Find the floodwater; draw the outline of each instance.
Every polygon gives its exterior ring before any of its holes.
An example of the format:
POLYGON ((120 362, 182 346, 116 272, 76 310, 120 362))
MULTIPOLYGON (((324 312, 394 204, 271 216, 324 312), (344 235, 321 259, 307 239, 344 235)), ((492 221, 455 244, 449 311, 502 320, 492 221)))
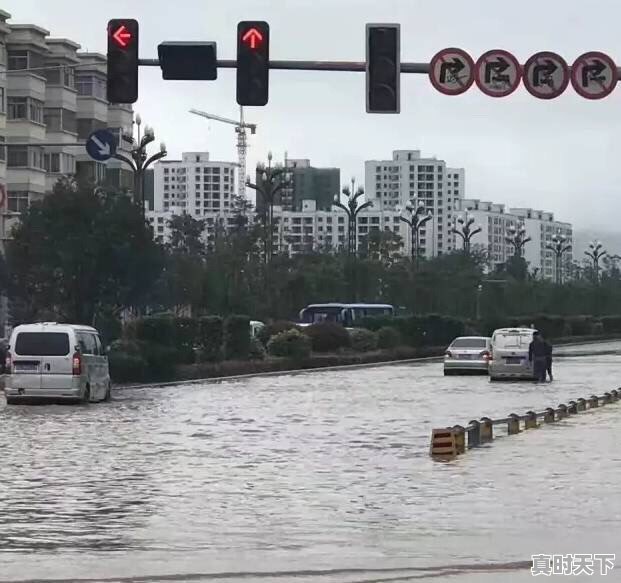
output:
MULTIPOLYGON (((559 350, 554 384, 491 383, 484 377, 443 377, 440 363, 419 364, 277 376, 195 385, 115 391, 113 403, 87 406, 0 407, 0 581, 116 581, 345 582, 454 581, 458 583, 529 581, 532 554, 609 553, 619 552, 621 505, 621 402, 508 438, 502 427, 495 427, 498 440, 448 463, 433 462, 428 454, 431 429, 488 416, 494 418, 546 407, 620 387, 621 343, 608 344, 559 350)), ((571 581, 621 581, 621 563, 605 577, 573 576, 571 581)))

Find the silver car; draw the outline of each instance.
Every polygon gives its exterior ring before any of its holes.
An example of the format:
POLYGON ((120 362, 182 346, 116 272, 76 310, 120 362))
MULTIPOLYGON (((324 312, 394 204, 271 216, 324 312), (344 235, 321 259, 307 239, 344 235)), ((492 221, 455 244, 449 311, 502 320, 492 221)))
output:
POLYGON ((488 337, 460 337, 455 339, 447 349, 444 358, 444 375, 457 374, 461 374, 469 372, 478 372, 482 374, 488 374, 489 361, 491 354, 491 339, 488 337))

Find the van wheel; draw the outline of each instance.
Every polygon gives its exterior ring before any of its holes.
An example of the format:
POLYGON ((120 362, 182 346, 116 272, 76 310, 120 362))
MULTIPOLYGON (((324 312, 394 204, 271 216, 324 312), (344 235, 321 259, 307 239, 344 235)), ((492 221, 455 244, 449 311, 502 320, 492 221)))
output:
POLYGON ((111 400, 111 385, 109 384, 108 383, 107 388, 104 398, 105 403, 106 402, 110 402, 111 400))
POLYGON ((84 403, 89 403, 90 401, 90 385, 87 384, 81 401, 84 403))

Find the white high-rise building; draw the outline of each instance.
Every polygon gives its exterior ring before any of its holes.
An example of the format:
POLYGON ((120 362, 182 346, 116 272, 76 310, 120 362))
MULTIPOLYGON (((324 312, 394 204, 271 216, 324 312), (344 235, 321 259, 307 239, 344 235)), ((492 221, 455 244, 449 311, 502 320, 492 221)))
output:
POLYGON ((212 218, 229 213, 233 198, 237 192, 235 182, 237 164, 233 162, 210 161, 208 152, 183 152, 181 160, 160 160, 154 166, 154 193, 153 210, 148 214, 153 220, 155 235, 165 240, 168 234, 167 223, 173 215, 186 213, 196 218, 212 218))
MULTIPOLYGON (((420 150, 394 150, 392 160, 370 160, 365 162, 365 190, 367 200, 373 201, 375 210, 394 211, 405 207, 410 200, 416 199, 417 204, 423 203, 426 213, 431 213, 432 217, 419 232, 421 254, 431 257, 454 251, 455 239, 452 232, 455 208, 459 201, 465 195, 465 170, 448 168, 445 161, 434 157, 428 158, 422 157, 420 150)), ((404 240, 406 248, 411 251, 411 234, 408 229, 404 240)))
MULTIPOLYGON (((567 245, 573 245, 573 229, 570 223, 556 221, 553 213, 529 208, 513 208, 509 211, 518 217, 525 226, 527 235, 532 239, 524 248, 524 257, 529 264, 531 270, 536 270, 540 277, 552 280, 555 276, 555 255, 553 250, 547 249, 548 245, 552 245, 552 239, 555 235, 564 237, 567 245)), ((563 257, 563 266, 571 263, 574 254, 569 250, 563 257)))
MULTIPOLYGON (((471 238, 471 245, 473 249, 479 248, 488 252, 491 267, 503 264, 514 254, 514 245, 507 239, 510 227, 525 228, 525 236, 531 239, 523 246, 523 256, 531 271, 546 279, 555 279, 555 259, 554 252, 546 247, 552 244, 552 236, 559 235, 565 237, 567 244, 571 245, 573 240, 572 224, 556 221, 553 213, 529 208, 516 208, 506 209, 505 205, 474 199, 466 199, 459 202, 457 216, 470 216, 476 220, 473 226, 480 226, 482 230, 471 238)), ((570 250, 564 257, 564 264, 571 262, 572 254, 570 250)), ((461 250, 463 243, 461 237, 456 237, 456 248, 461 250)))

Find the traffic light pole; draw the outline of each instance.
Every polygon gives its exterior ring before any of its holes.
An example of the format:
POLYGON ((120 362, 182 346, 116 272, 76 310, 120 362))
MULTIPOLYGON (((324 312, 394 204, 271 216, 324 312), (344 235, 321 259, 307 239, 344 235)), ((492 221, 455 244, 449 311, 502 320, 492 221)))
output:
MULTIPOLYGON (((270 60, 269 65, 269 69, 280 70, 306 70, 344 72, 366 72, 366 62, 350 61, 313 61, 291 60, 270 60)), ((430 70, 430 63, 406 63, 402 62, 400 66, 402 73, 428 74, 430 70)), ((224 69, 237 69, 237 60, 217 60, 217 67, 224 69)), ((160 67, 159 59, 138 59, 139 66, 147 66, 160 67)))

